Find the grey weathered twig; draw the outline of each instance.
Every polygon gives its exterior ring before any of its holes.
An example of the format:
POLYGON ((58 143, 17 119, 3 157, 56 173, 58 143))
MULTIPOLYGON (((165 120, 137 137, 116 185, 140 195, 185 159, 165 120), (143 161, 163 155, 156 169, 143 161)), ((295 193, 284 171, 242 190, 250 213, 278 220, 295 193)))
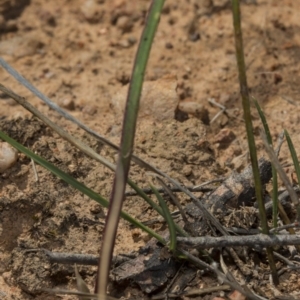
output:
MULTIPOLYGON (((88 254, 68 253, 58 252, 53 252, 48 250, 44 248, 39 248, 35 249, 31 249, 25 250, 25 253, 42 251, 46 255, 51 263, 55 263, 73 265, 73 264, 86 265, 90 265, 97 266, 99 261, 99 256, 92 255, 88 254)), ((120 255, 118 256, 114 256, 113 259, 113 264, 120 264, 133 258, 134 257, 129 255, 127 256, 120 255)))
POLYGON ((276 228, 272 228, 270 231, 270 233, 278 233, 280 231, 291 228, 299 228, 300 226, 299 222, 295 222, 295 223, 288 224, 281 226, 280 226, 276 228))
POLYGON ((235 247, 245 246, 252 247, 258 246, 269 247, 287 245, 300 245, 300 235, 275 235, 257 234, 259 235, 243 236, 233 236, 211 237, 208 236, 204 237, 178 237, 177 242, 183 246, 202 249, 207 248, 235 247))

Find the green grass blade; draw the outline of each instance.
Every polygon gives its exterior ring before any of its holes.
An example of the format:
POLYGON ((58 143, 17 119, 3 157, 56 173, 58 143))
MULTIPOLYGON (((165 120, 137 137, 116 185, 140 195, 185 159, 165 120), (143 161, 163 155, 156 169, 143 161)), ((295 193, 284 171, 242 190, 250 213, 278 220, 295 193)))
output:
MULTIPOLYGON (((1 131, 0 132, 0 138, 4 140, 10 144, 18 150, 34 160, 34 161, 42 166, 48 170, 59 178, 63 180, 81 192, 97 202, 104 207, 108 207, 109 202, 104 198, 75 179, 71 176, 65 173, 56 167, 46 160, 35 154, 28 149, 11 138, 1 131)), ((149 234, 157 239, 164 244, 165 242, 163 238, 148 227, 143 224, 126 213, 122 211, 121 213, 121 217, 135 226, 143 230, 149 234)))
MULTIPOLYGON (((246 125, 246 129, 249 149, 252 167, 254 178, 256 197, 259 209, 260 219, 263 233, 268 235, 269 231, 268 224, 264 205, 262 185, 259 172, 256 149, 253 131, 253 127, 251 118, 250 103, 245 64, 244 55, 244 51, 242 33, 241 23, 240 4, 239 0, 232 0, 233 24, 234 28, 235 44, 239 78, 240 88, 245 121, 246 125)), ((267 248, 267 253, 270 267, 274 284, 277 285, 279 284, 279 279, 277 274, 273 252, 272 248, 267 248)))
POLYGON ((125 188, 129 171, 133 148, 138 111, 140 98, 144 76, 151 48, 159 21, 164 2, 164 0, 152 0, 146 20, 145 26, 141 37, 134 64, 130 83, 128 93, 123 123, 119 156, 117 164, 111 198, 105 225, 100 258, 97 277, 98 277, 95 291, 98 293, 100 298, 105 297, 107 286, 109 273, 112 256, 119 219, 124 197, 125 188))
MULTIPOLYGON (((278 178, 276 169, 272 163, 272 179, 273 189, 272 193, 273 209, 273 223, 274 229, 278 227, 277 221, 278 211, 278 178)), ((264 128, 266 134, 267 140, 270 145, 272 145, 272 139, 269 127, 267 121, 263 112, 257 100, 253 98, 255 106, 256 106, 258 112, 264 128)))
POLYGON ((161 195, 154 186, 150 184, 150 186, 153 192, 157 198, 162 209, 164 214, 164 217, 168 225, 168 227, 170 234, 170 241, 169 248, 172 253, 176 253, 177 242, 176 235, 176 231, 173 219, 170 212, 168 207, 165 201, 161 195))

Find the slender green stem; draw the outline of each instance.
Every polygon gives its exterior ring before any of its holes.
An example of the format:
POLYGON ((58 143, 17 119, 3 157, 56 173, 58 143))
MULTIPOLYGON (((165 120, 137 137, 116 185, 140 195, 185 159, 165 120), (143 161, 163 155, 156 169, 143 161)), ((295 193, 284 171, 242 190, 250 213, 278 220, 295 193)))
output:
POLYGON ((98 271, 98 278, 95 290, 99 295, 99 299, 105 297, 111 261, 120 214, 123 202, 126 183, 128 175, 133 148, 137 117, 139 105, 139 101, 147 63, 157 27, 159 22, 160 16, 164 2, 164 0, 153 0, 150 6, 144 29, 140 41, 133 68, 131 80, 128 92, 127 100, 123 123, 120 149, 111 198, 105 225, 98 271))
MULTIPOLYGON (((263 198, 262 185, 259 172, 256 149, 253 132, 253 129, 251 117, 249 95, 244 57, 241 23, 240 14, 240 7, 239 0, 232 0, 233 17, 233 21, 235 37, 235 41, 236 53, 239 77, 240 86, 244 116, 245 122, 250 155, 252 166, 254 178, 256 197, 258 204, 262 228, 262 232, 265 234, 269 234, 269 231, 263 198)), ((273 281, 275 285, 279 285, 279 281, 276 269, 273 252, 272 248, 267 248, 268 258, 272 274, 273 281)))
POLYGON ((149 184, 152 190, 156 196, 159 202, 164 214, 164 217, 168 225, 169 230, 170 234, 170 243, 169 247, 170 251, 175 254, 176 252, 177 243, 176 236, 176 231, 173 219, 170 212, 168 207, 164 199, 163 198, 154 186, 154 185, 149 184))

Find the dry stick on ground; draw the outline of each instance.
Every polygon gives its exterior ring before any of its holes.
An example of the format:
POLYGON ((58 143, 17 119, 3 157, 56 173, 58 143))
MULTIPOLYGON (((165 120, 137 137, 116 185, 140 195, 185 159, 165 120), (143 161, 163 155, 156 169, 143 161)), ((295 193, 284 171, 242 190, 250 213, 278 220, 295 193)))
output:
MULTIPOLYGON (((245 246, 254 248, 257 246, 265 247, 272 246, 295 245, 300 245, 300 235, 270 235, 256 234, 258 235, 236 236, 210 237, 209 236, 203 237, 177 237, 178 243, 185 247, 192 248, 197 248, 201 249, 208 248, 236 247, 245 246)), ((36 249, 29 249, 24 251, 25 253, 43 251, 52 263, 70 264, 97 265, 99 257, 94 255, 66 253, 52 252, 43 248, 36 249)), ((114 258, 114 263, 120 263, 128 260, 134 258, 134 255, 120 255, 114 258)), ((291 266, 291 262, 284 261, 291 266)), ((279 253, 274 256, 279 256, 279 253)), ((282 260, 280 255, 280 260, 282 260)))
POLYGON ((270 247, 288 245, 300 245, 300 235, 275 235, 257 234, 259 235, 235 236, 209 237, 210 236, 200 237, 177 237, 177 240, 180 245, 191 248, 198 248, 200 249, 230 247, 238 247, 242 246, 253 247, 255 248, 257 246, 270 247))
POLYGON ((209 101, 208 102, 220 108, 221 109, 211 120, 209 124, 211 124, 222 114, 226 112, 226 107, 218 103, 212 98, 211 98, 207 100, 209 101))
POLYGON ((286 264, 289 268, 299 268, 300 266, 295 264, 291 261, 277 252, 274 251, 274 256, 279 260, 286 264))
POLYGON ((300 227, 300 223, 299 222, 295 222, 295 223, 288 224, 281 226, 280 226, 276 228, 272 228, 270 231, 270 233, 277 233, 283 230, 293 228, 298 228, 300 227))
MULTIPOLYGON (((38 248, 36 249, 28 249, 24 251, 24 253, 39 252, 43 252, 48 258, 51 263, 55 263, 71 265, 77 264, 80 265, 88 265, 97 266, 99 262, 99 256, 92 255, 88 254, 78 254, 70 253, 56 252, 52 252, 44 248, 38 248)), ((131 259, 135 258, 135 255, 119 255, 113 257, 113 264, 120 264, 125 262, 131 259)))

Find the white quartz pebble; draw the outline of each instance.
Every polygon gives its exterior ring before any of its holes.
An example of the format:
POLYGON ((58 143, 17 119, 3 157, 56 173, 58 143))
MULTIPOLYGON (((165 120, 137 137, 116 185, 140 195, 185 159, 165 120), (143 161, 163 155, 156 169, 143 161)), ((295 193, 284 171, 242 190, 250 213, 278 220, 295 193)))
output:
POLYGON ((1 144, 0 142, 0 173, 2 173, 12 166, 17 160, 18 156, 17 150, 12 147, 7 143, 6 142, 2 142, 1 144))

